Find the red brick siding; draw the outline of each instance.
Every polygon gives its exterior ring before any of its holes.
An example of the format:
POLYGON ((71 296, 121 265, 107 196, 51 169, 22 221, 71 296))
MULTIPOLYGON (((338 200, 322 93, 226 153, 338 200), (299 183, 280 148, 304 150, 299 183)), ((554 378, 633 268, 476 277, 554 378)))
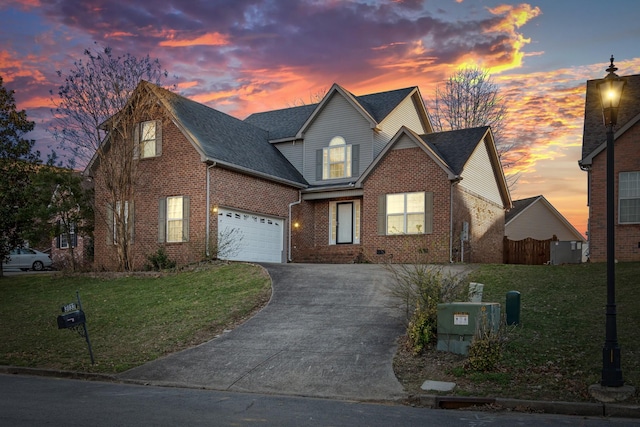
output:
MULTIPOLYGON (((450 205, 451 185, 446 173, 419 148, 391 150, 364 183, 364 194, 361 200, 361 244, 347 245, 329 245, 329 200, 305 201, 294 209, 293 221, 301 224, 293 233, 293 261, 298 262, 318 262, 339 263, 358 262, 364 260, 371 262, 383 262, 389 260, 396 262, 448 262, 450 258, 450 205), (377 229, 378 195, 393 193, 414 192, 419 191, 434 192, 434 233, 424 235, 392 236, 379 236, 377 229), (377 250, 383 250, 385 254, 379 255, 377 250)), ((455 187, 456 200, 454 224, 456 223, 454 247, 459 247, 459 235, 463 220, 470 222, 470 240, 465 247, 465 262, 502 262, 502 241, 504 233, 504 209, 482 198, 455 187)))
POLYGON ((478 263, 503 263, 503 238, 505 230, 505 212, 503 208, 478 196, 455 186, 454 199, 453 261, 460 261, 478 263), (464 221, 469 222, 469 240, 464 243, 464 254, 461 244, 462 225, 464 221))
MULTIPOLYGON (((264 179, 251 176, 214 166, 210 171, 210 198, 211 208, 220 207, 233 208, 286 219, 284 232, 285 246, 285 257, 288 250, 288 228, 289 205, 299 200, 299 192, 296 188, 264 179)), ((211 219, 211 236, 217 236, 217 214, 212 214, 211 219)))
MULTIPOLYGON (((293 262, 300 262, 345 263, 351 263, 359 261, 363 248, 361 244, 351 244, 329 245, 330 236, 329 223, 329 200, 320 200, 318 201, 305 201, 294 209, 293 222, 298 222, 299 226, 293 230, 292 236, 293 262)), ((354 200, 354 198, 339 198, 330 201, 347 200, 354 200)))
POLYGON ((365 256, 374 263, 383 259, 376 251, 384 249, 386 258, 392 257, 393 262, 415 262, 417 257, 427 262, 449 262, 450 183, 446 174, 421 148, 408 148, 410 149, 391 150, 364 182, 364 192, 362 214, 362 244, 365 256), (434 192, 434 202, 433 233, 429 234, 404 236, 400 235, 391 236, 377 235, 377 225, 378 195, 392 193, 415 192, 419 191, 434 192))
MULTIPOLYGON (((56 269, 65 269, 71 266, 71 250, 68 248, 57 248, 57 239, 55 236, 52 240, 51 251, 51 257, 53 265, 56 269)), ((85 242, 89 239, 81 235, 78 235, 77 240, 77 246, 73 248, 74 257, 78 267, 87 266, 88 254, 85 253, 85 242)))
MULTIPOLYGON (((148 255, 155 253, 162 245, 170 257, 181 265, 202 259, 205 252, 207 207, 206 202, 207 165, 201 161, 200 155, 174 124, 165 118, 163 126, 163 138, 162 155, 155 158, 139 160, 138 167, 140 174, 134 204, 134 269, 142 269, 146 263, 148 255), (190 216, 189 241, 182 243, 158 243, 158 199, 171 196, 190 196, 190 216)), ((298 191, 294 188, 213 166, 210 170, 210 188, 211 194, 210 207, 219 206, 233 207, 285 218, 288 216, 288 204, 298 200, 298 191)), ((106 198, 100 186, 96 184, 96 205, 100 212, 96 214, 95 239, 95 268, 113 269, 117 265, 115 247, 106 243, 107 224, 104 218, 106 198)), ((217 216, 213 213, 210 217, 211 225, 211 236, 217 236, 217 216)), ((102 171, 98 170, 96 181, 100 180, 102 171)))
MULTIPOLYGON (((316 237, 315 232, 318 222, 322 220, 323 216, 328 215, 321 212, 316 216, 315 202, 302 201, 300 204, 295 205, 292 209, 292 222, 299 227, 292 227, 292 234, 291 238, 292 246, 292 260, 298 262, 305 262, 306 258, 300 254, 314 251, 317 247, 316 237)), ((328 239, 324 243, 326 246, 328 239)))
MULTIPOLYGON (((640 171, 640 124, 636 124, 616 140, 614 153, 615 157, 614 165, 615 183, 615 258, 621 261, 640 261, 640 224, 618 224, 618 200, 619 172, 640 171)), ((589 238, 590 260, 596 262, 606 262, 606 149, 594 157, 591 171, 589 175, 590 184, 589 223, 589 238)))
POLYGON ((298 200, 298 190, 292 187, 264 179, 246 175, 226 169, 215 167, 210 170, 210 184, 211 200, 221 206, 240 209, 283 218, 288 217, 288 208, 289 204, 298 200))

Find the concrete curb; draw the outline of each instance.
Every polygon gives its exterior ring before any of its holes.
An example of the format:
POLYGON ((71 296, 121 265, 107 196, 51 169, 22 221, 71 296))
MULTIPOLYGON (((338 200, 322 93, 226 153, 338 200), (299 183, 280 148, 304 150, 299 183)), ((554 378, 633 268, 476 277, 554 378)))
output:
POLYGON ((500 409, 523 412, 546 413, 564 415, 591 416, 595 417, 640 418, 640 406, 608 403, 576 402, 544 401, 504 398, 488 398, 445 396, 421 394, 410 400, 420 406, 436 409, 456 409, 489 406, 493 409, 500 410, 500 409))
POLYGON ((60 378, 89 380, 94 381, 117 382, 121 382, 115 375, 95 373, 89 373, 72 371, 56 370, 11 366, 0 366, 0 374, 38 376, 60 378))
MULTIPOLYGON (((453 409, 489 407, 493 410, 507 410, 521 412, 544 413, 564 415, 625 418, 640 418, 640 405, 628 405, 608 403, 544 401, 504 398, 492 398, 432 395, 428 394, 421 394, 403 399, 394 400, 395 403, 409 403, 417 406, 435 409, 453 409)), ((142 381, 123 381, 114 375, 71 371, 43 369, 0 365, 0 374, 37 376, 97 381, 124 383, 146 385, 151 383, 142 381)), ((190 388, 185 384, 168 384, 152 383, 156 386, 190 388)))

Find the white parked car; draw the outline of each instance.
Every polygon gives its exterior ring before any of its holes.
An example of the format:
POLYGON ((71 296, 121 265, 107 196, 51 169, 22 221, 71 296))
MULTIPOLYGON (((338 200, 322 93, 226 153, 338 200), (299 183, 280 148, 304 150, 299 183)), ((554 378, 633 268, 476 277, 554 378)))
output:
POLYGON ((26 270, 31 269, 38 271, 51 267, 52 261, 50 255, 30 248, 17 248, 10 251, 9 260, 3 263, 3 269, 17 269, 26 270))

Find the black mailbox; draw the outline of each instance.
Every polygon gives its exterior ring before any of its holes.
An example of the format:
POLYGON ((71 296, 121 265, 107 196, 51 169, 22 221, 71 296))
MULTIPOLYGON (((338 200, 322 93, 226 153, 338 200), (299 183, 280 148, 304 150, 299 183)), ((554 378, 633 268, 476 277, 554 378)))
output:
POLYGON ((77 311, 72 311, 58 316, 57 318, 58 328, 61 329, 70 328, 84 324, 86 320, 84 312, 81 310, 75 310, 77 311))

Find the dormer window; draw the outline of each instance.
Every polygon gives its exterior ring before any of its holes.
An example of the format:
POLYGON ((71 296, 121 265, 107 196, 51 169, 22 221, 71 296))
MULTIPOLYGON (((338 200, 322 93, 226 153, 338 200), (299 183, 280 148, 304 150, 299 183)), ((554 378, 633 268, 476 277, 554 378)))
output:
POLYGON ((340 136, 336 136, 331 139, 328 147, 323 149, 323 179, 331 179, 351 177, 352 173, 351 163, 352 161, 352 145, 347 145, 344 138, 340 136))

